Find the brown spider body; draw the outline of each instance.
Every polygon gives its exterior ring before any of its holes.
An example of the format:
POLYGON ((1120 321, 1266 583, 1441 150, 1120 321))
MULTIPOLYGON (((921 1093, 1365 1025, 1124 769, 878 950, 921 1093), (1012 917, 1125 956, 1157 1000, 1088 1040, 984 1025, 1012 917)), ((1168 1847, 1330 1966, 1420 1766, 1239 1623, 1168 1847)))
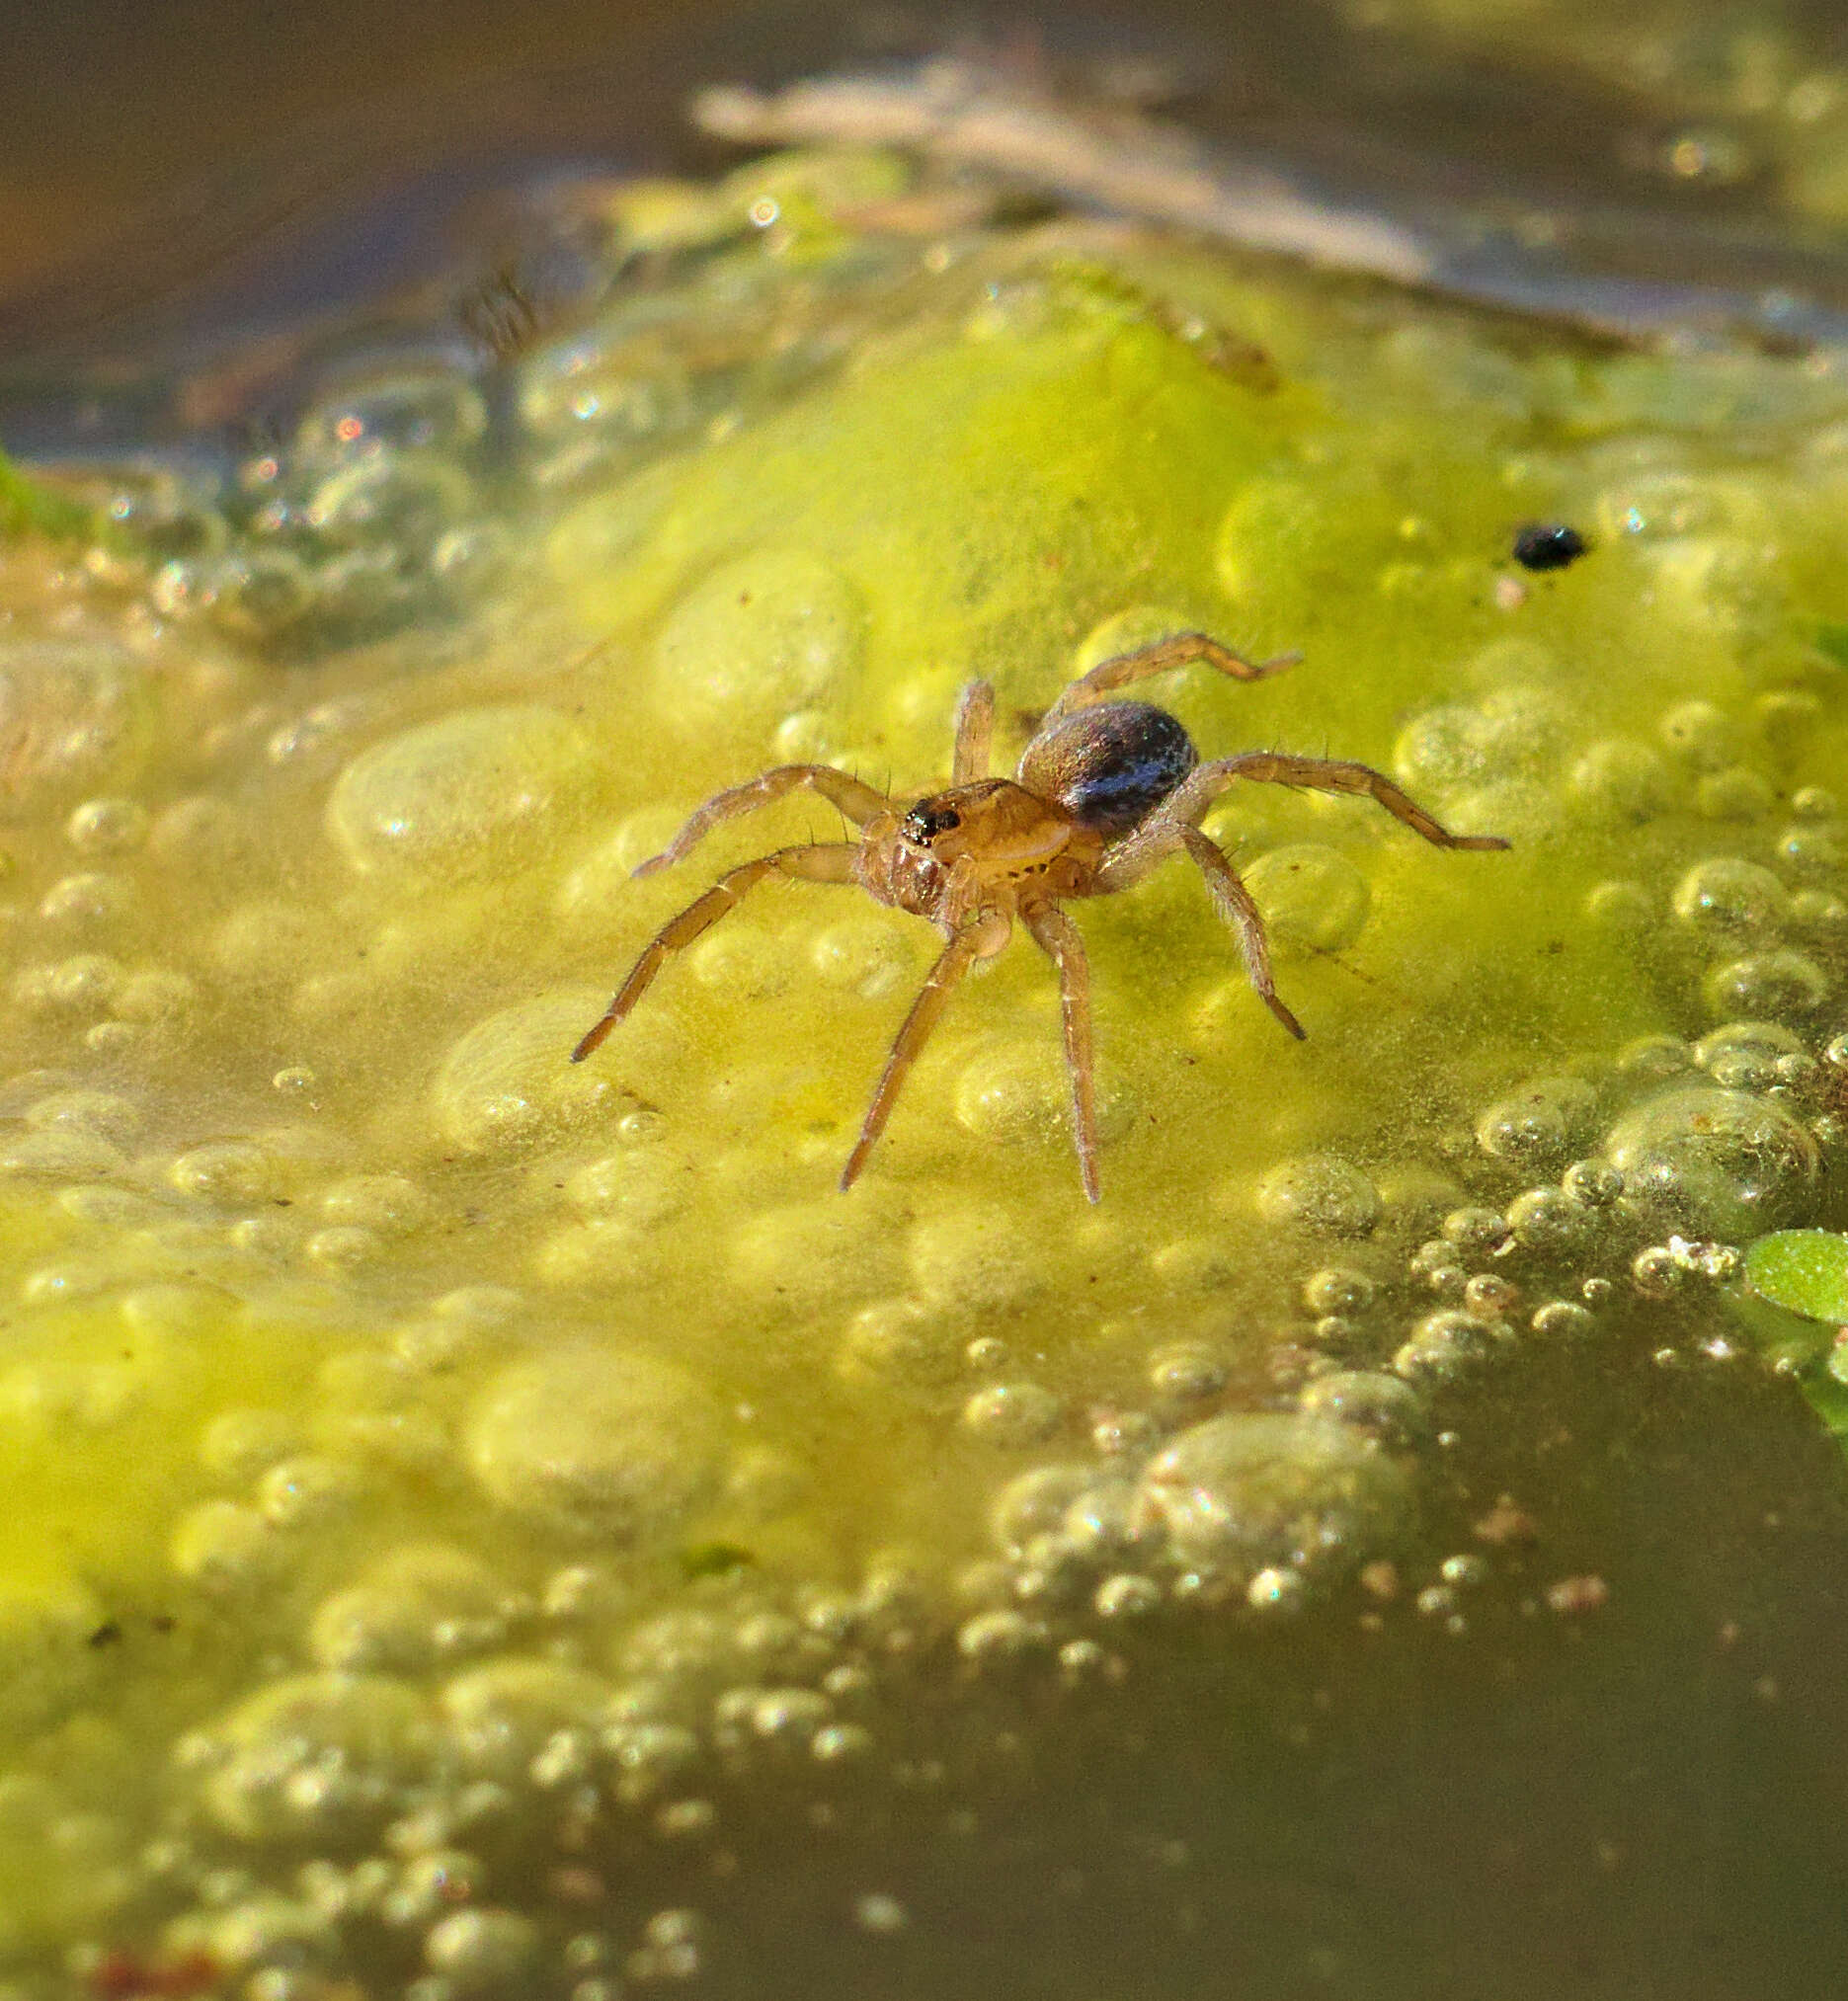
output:
POLYGON ((1185 852, 1200 868, 1217 909, 1237 934, 1252 987, 1284 1026, 1300 1040, 1305 1032, 1275 993, 1260 913, 1227 857, 1195 824, 1216 796, 1239 778, 1369 795, 1434 845, 1503 849, 1499 837, 1454 837, 1381 773, 1349 761, 1258 752, 1202 764, 1181 724, 1149 703, 1098 699, 1128 681, 1200 660, 1241 680, 1260 679, 1293 663, 1294 656, 1252 664, 1203 634, 1191 632, 1104 662, 1064 691, 1023 753, 1015 780, 987 775, 995 699, 988 682, 971 683, 958 706, 951 786, 905 807, 831 765, 784 765, 713 798, 695 812, 667 849, 635 871, 642 876, 681 859, 714 825, 801 788, 819 792, 860 829, 857 840, 787 847, 737 866, 664 926, 639 957, 605 1013, 573 1051, 573 1062, 587 1058, 639 1000, 665 963, 730 911, 755 884, 773 875, 858 886, 877 901, 932 921, 947 941, 899 1032, 840 1184, 850 1187, 883 1129, 907 1073, 969 967, 1002 951, 1018 920, 1058 967, 1076 1143, 1086 1196, 1099 1200, 1088 976, 1082 938, 1059 905, 1129 888, 1172 853, 1185 852))
POLYGON ((951 936, 981 911, 993 911, 1011 920, 1028 904, 1066 900, 1085 894, 1105 847, 1104 838, 1056 804, 1007 779, 984 779, 930 796, 902 816, 884 812, 863 827, 854 868, 856 881, 877 901, 932 920, 951 936))

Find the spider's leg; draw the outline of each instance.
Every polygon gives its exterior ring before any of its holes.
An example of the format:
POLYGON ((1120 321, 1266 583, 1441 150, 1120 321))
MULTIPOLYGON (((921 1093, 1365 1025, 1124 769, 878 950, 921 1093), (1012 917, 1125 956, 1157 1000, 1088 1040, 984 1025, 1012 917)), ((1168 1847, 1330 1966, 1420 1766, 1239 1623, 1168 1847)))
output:
POLYGON ((1079 929, 1063 912, 1048 903, 1025 910, 1021 915, 1032 936, 1053 961, 1059 972, 1065 1052, 1071 1081, 1074 1133, 1085 1197, 1095 1205, 1101 1198, 1094 1097, 1094 1072, 1087 960, 1079 929))
POLYGON ((859 849, 853 842, 791 846, 749 861, 727 872, 704 894, 667 922, 641 953, 602 1018, 585 1034, 571 1055, 574 1064, 591 1055, 640 1000, 670 956, 686 948, 735 907, 754 886, 772 875, 842 884, 853 882, 852 866, 859 849))
POLYGON ((1011 927, 1007 919, 990 912, 974 920, 951 937, 926 979, 896 1037, 856 1142, 843 1170, 840 1185, 844 1192, 853 1184, 886 1124, 906 1075, 928 1038, 960 980, 976 960, 994 956, 1005 945, 1011 927))
POLYGON ((1167 799, 1164 810, 1178 820, 1195 822, 1208 804, 1236 780, 1245 779, 1370 797, 1426 840, 1442 847, 1477 850, 1506 850, 1509 840, 1497 836, 1455 836, 1381 772, 1358 762, 1265 752, 1252 752, 1199 765, 1167 799))
POLYGON ((952 782, 958 786, 988 777, 995 703, 994 687, 988 680, 978 680, 966 685, 961 694, 955 715, 952 782))
POLYGON ((1096 895, 1117 893, 1136 886, 1182 845, 1179 826, 1169 818, 1165 801, 1163 807, 1109 846, 1085 893, 1096 895))
POLYGON ((1139 649, 1106 660, 1064 689, 1042 720, 1041 729, 1074 711, 1085 707, 1134 680, 1196 663, 1206 664, 1234 679, 1250 681, 1268 678, 1296 664, 1302 655, 1292 652, 1259 662, 1250 661, 1203 632, 1189 632, 1169 636, 1139 649))
POLYGON ((885 795, 853 776, 828 765, 804 764, 776 767, 748 782, 719 793, 696 809, 664 851, 640 864, 632 873, 638 878, 650 875, 680 860, 718 824, 770 803, 797 789, 811 789, 831 801, 854 826, 862 825, 890 805, 885 795))
POLYGON ((1250 893, 1221 849, 1198 829, 1183 823, 1179 830, 1180 840, 1201 871, 1219 914, 1237 934, 1250 985, 1284 1027, 1297 1039, 1306 1039, 1306 1031, 1276 994, 1262 917, 1250 893))

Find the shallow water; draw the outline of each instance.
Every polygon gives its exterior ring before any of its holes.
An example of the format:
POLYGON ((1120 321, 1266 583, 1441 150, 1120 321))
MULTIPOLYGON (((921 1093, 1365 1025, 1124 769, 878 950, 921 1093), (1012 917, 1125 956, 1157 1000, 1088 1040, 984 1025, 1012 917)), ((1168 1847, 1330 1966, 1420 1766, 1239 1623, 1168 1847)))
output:
POLYGON ((1639 353, 1101 220, 1044 215, 891 154, 821 153, 696 183, 588 183, 590 299, 479 356, 388 353, 323 369, 297 413, 227 465, 101 476, 110 539, 0 550, 7 859, 5 1521, 0 1526, 0 1940, 12 1996, 218 1990, 250 1996, 735 1993, 1822 1995, 1840 1963, 1847 1520, 1829 1334, 1741 1300, 1737 1249, 1767 1227, 1842 1223, 1844 598, 1834 551, 1848 477, 1848 390, 1835 353, 1639 353), (836 830, 820 803, 786 802, 645 882, 628 875, 708 793, 789 759, 838 761, 909 802, 943 779, 957 688, 995 680, 1004 764, 1065 681, 1127 646, 1194 627, 1302 664, 1250 688, 1196 671, 1152 685, 1210 757, 1252 746, 1363 759, 1506 854, 1441 852, 1365 802, 1252 785, 1206 817, 1259 898, 1306 1044, 1281 1035, 1184 865, 1078 912, 1096 975, 1104 1202, 1085 1204, 1066 1129, 1053 977, 1023 942, 957 998, 857 1187, 834 1185, 932 934, 848 889, 771 888, 685 953, 589 1064, 567 1058, 648 933, 736 859, 836 830), (1563 571, 1523 572, 1511 537, 1534 520, 1576 524, 1591 551, 1563 571))

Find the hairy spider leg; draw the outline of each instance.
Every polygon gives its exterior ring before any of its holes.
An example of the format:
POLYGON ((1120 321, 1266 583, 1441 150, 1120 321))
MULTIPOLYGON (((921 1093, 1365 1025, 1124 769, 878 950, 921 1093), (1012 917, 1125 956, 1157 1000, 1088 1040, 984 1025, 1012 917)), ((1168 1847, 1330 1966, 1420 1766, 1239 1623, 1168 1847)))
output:
POLYGON ((1034 939, 1054 962, 1060 979, 1064 1047, 1071 1083, 1074 1135, 1085 1196, 1094 1205, 1101 1200, 1094 1096, 1094 1069, 1087 960, 1079 929, 1065 914, 1049 903, 1022 910, 1022 919, 1034 939))
POLYGON ((1175 851, 1185 851, 1200 869, 1219 916, 1235 931, 1250 986, 1283 1026, 1297 1039, 1308 1039, 1305 1029, 1276 994, 1263 919, 1252 896, 1221 848, 1190 823, 1170 817, 1168 801, 1110 850, 1095 879, 1094 894, 1115 893, 1132 887, 1175 851))
POLYGON ((1072 712, 1101 700, 1111 692, 1135 680, 1196 663, 1208 665, 1236 680, 1251 681, 1267 679, 1300 662, 1302 655, 1294 651, 1260 662, 1251 662, 1203 632, 1175 634, 1136 650, 1107 659, 1063 690, 1041 721, 1042 729, 1072 712))
POLYGON ((752 780, 717 794, 695 810, 665 850, 633 869, 634 878, 646 877, 683 858, 712 829, 723 822, 771 803, 796 790, 805 788, 819 793, 858 827, 891 805, 887 797, 862 781, 830 765, 803 764, 776 767, 752 780))
POLYGON ((1181 842, 1202 873, 1218 913, 1238 936, 1249 984, 1286 1030, 1298 1040, 1306 1039, 1306 1030, 1276 994, 1263 920, 1253 897, 1221 848, 1203 833, 1185 822, 1179 823, 1181 842))
POLYGON ((1511 843, 1500 836, 1454 836, 1406 794, 1378 771, 1358 762, 1254 751, 1199 765, 1165 802, 1162 812, 1183 822, 1193 823, 1213 800, 1236 780, 1243 779, 1371 797, 1400 821, 1436 846, 1471 850, 1505 850, 1511 843))
POLYGON ((747 862, 725 873, 710 889, 667 922, 641 953, 602 1018, 586 1033, 572 1053, 572 1063, 588 1058, 637 1003, 669 958, 687 947, 737 906, 754 886, 773 875, 827 883, 852 884, 856 843, 812 843, 784 848, 747 862))
POLYGON ((1011 931, 1010 920, 992 910, 974 918, 951 937, 925 980, 896 1037, 853 1149, 844 1168, 839 1185, 844 1192, 853 1184, 885 1127, 905 1078, 934 1028, 958 984, 976 961, 994 956, 1005 946, 1011 931))
POLYGON ((995 707, 995 694, 992 682, 982 680, 970 683, 961 691, 955 716, 952 781, 957 787, 989 776, 991 745, 995 707))

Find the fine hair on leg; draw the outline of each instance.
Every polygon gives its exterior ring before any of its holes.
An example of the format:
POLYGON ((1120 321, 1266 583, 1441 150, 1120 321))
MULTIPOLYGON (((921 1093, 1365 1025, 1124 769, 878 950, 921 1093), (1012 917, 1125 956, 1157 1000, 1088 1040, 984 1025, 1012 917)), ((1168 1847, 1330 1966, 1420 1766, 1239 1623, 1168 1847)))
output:
POLYGON ((1005 942, 1011 927, 1007 920, 992 912, 975 917, 951 937, 926 978, 895 1039, 855 1144, 843 1170, 840 1185, 844 1191, 852 1185, 884 1129, 908 1072, 923 1049, 962 978, 978 959, 993 956, 1005 942))
POLYGON ((952 782, 960 786, 989 776, 996 693, 991 682, 983 680, 969 683, 962 691, 955 714, 952 782))
POLYGON ((1250 661, 1202 631, 1174 634, 1141 648, 1107 659, 1065 688, 1042 719, 1041 729, 1080 708, 1086 707, 1135 680, 1192 664, 1205 664, 1232 678, 1248 682, 1266 679, 1300 662, 1301 654, 1292 652, 1259 662, 1250 661))
POLYGON ((1024 910, 1021 915, 1029 932, 1055 965, 1060 977, 1063 1037, 1071 1089, 1074 1137, 1085 1196, 1093 1205, 1101 1199, 1094 1094, 1094 1066, 1087 958, 1077 925, 1057 907, 1044 903, 1024 910))
POLYGON ((632 872, 637 879, 651 875, 683 859, 710 831, 722 823, 771 803, 801 788, 816 792, 836 806, 848 821, 859 827, 890 805, 886 796, 862 781, 830 765, 803 764, 776 767, 750 781, 717 794, 697 808, 663 851, 640 864, 632 872))
POLYGON ((603 1017, 584 1035, 572 1054, 572 1063, 582 1062, 595 1051, 640 1000, 670 957, 685 949, 737 906, 753 887, 771 876, 839 884, 852 884, 857 845, 850 843, 813 843, 785 848, 751 860, 727 872, 705 893, 668 921, 641 952, 603 1017))
POLYGON ((1242 779, 1371 798, 1397 819, 1436 846, 1472 850, 1504 850, 1510 842, 1500 836, 1455 836, 1382 773, 1359 762, 1267 752, 1252 752, 1200 764, 1167 799, 1164 810, 1179 821, 1195 823, 1208 805, 1232 784, 1242 779))
POLYGON ((1220 847, 1196 828, 1182 822, 1179 839, 1202 873, 1219 914, 1237 934, 1250 985, 1287 1031, 1298 1040, 1307 1039, 1306 1031, 1275 991, 1263 919, 1250 892, 1220 847))

